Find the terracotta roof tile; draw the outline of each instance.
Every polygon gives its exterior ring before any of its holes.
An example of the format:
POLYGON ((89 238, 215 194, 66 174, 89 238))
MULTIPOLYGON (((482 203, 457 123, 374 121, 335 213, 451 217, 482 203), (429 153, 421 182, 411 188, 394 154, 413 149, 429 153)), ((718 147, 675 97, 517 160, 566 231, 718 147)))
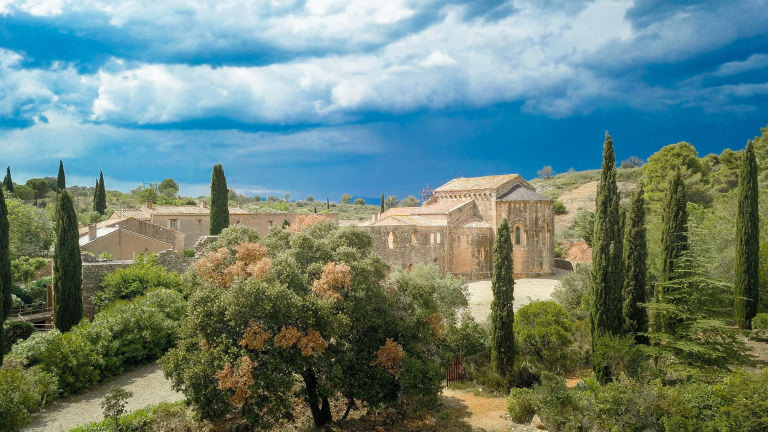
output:
POLYGON ((509 174, 505 175, 496 175, 479 177, 463 178, 456 178, 437 188, 434 192, 469 191, 492 189, 497 188, 507 182, 520 178, 520 176, 516 174, 509 174))

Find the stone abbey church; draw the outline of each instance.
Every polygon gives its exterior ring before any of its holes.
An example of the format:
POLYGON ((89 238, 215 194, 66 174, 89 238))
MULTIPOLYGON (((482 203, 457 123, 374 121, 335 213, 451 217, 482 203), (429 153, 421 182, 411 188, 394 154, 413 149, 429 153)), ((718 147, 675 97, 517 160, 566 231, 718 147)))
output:
POLYGON ((431 198, 418 207, 392 208, 362 224, 373 235, 374 249, 392 268, 398 267, 409 269, 420 263, 435 263, 442 271, 472 279, 484 279, 492 277, 493 245, 497 229, 505 217, 509 221, 513 247, 515 277, 533 277, 551 274, 554 266, 554 214, 552 201, 540 194, 519 175, 510 174, 454 179, 436 189, 431 198))

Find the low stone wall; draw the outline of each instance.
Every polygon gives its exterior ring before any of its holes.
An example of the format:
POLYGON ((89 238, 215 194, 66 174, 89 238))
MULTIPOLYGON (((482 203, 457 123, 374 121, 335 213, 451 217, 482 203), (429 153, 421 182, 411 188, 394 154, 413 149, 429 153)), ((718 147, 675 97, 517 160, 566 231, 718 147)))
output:
MULTIPOLYGON (((127 267, 133 264, 133 260, 116 260, 110 261, 96 260, 84 254, 82 265, 82 281, 83 313, 85 317, 92 318, 96 311, 96 307, 93 301, 93 296, 102 289, 101 282, 106 275, 119 269, 127 267)), ((179 273, 183 273, 195 262, 196 258, 185 258, 178 255, 172 248, 157 254, 160 261, 161 265, 170 271, 175 271, 179 273)))

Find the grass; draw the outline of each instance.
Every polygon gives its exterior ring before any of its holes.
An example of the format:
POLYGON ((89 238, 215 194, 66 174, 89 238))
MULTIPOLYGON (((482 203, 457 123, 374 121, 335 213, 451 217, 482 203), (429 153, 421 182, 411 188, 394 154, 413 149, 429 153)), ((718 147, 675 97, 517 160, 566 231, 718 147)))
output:
MULTIPOLYGON (((551 199, 556 199, 566 192, 570 191, 586 183, 600 180, 601 169, 564 173, 545 179, 539 178, 531 180, 529 183, 536 187, 539 192, 551 199)), ((638 183, 642 178, 642 167, 635 168, 617 168, 617 181, 624 182, 638 183)))

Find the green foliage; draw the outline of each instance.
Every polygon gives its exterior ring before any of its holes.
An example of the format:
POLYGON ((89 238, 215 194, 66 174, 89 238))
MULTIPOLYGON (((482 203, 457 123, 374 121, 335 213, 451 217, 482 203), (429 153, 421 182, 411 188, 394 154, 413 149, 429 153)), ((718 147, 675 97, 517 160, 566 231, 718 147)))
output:
POLYGON ((352 196, 349 194, 345 194, 347 193, 341 195, 341 203, 345 204, 349 204, 351 202, 352 196))
POLYGON ((107 206, 106 199, 106 192, 104 182, 103 172, 100 171, 100 174, 94 194, 93 210, 103 215, 106 213, 107 206))
POLYGON ((21 256, 11 262, 11 271, 15 280, 27 283, 32 280, 37 272, 46 266, 46 260, 42 258, 31 258, 27 256, 21 256))
POLYGON ((751 140, 747 145, 739 174, 738 203, 738 210, 736 222, 736 260, 735 283, 734 287, 736 320, 740 328, 745 329, 751 328, 751 321, 757 312, 759 299, 759 241, 758 184, 758 173, 754 150, 754 144, 751 140))
POLYGON ((32 192, 33 197, 35 201, 36 206, 38 204, 38 200, 44 198, 49 191, 50 190, 48 182, 42 178, 30 178, 25 184, 32 192))
POLYGON ((558 283, 553 291, 552 296, 553 300, 565 308, 572 317, 578 319, 585 319, 589 317, 589 312, 592 305, 590 284, 591 276, 591 264, 582 264, 575 267, 573 271, 558 281, 558 283))
POLYGON ((228 190, 227 185, 226 178, 221 164, 215 164, 213 170, 211 184, 211 199, 210 222, 210 235, 218 235, 221 231, 229 226, 228 190))
POLYGON ((590 247, 593 246, 594 229, 595 221, 595 216, 593 212, 586 210, 580 210, 577 214, 574 220, 573 230, 575 234, 586 242, 590 247))
POLYGON ((15 362, 23 366, 33 366, 42 363, 43 354, 48 350, 50 346, 62 333, 55 329, 50 331, 33 333, 29 338, 18 341, 12 346, 9 358, 15 362))
POLYGON ((499 376, 506 378, 510 376, 514 367, 515 347, 514 314, 513 306, 514 302, 513 249, 508 220, 504 219, 498 229, 494 244, 493 259, 492 290, 493 294, 489 320, 491 324, 491 362, 492 366, 499 376))
POLYGON ((111 254, 111 253, 104 251, 106 252, 102 252, 98 255, 98 259, 110 261, 115 259, 114 255, 111 254))
POLYGON ((408 197, 402 200, 401 199, 400 206, 403 207, 414 207, 418 206, 420 202, 417 198, 412 195, 409 195, 408 197))
POLYGON ((153 254, 137 255, 130 266, 118 269, 106 275, 101 282, 103 289, 97 292, 94 297, 94 302, 100 309, 117 300, 127 300, 144 294, 154 288, 165 288, 178 291, 181 283, 180 278, 176 272, 168 272, 166 268, 161 265, 158 256, 153 254))
POLYGON ((490 335, 480 323, 476 322, 473 316, 466 310, 461 317, 460 324, 452 326, 448 326, 446 330, 445 341, 451 353, 465 358, 475 355, 489 352, 490 348, 490 335))
POLYGON ((56 240, 53 269, 54 275, 54 321, 57 328, 63 332, 67 331, 80 321, 83 312, 82 293, 82 267, 79 242, 78 224, 71 196, 66 190, 59 193, 57 210, 58 220, 56 227, 56 240))
POLYGON ((11 176, 10 167, 7 167, 7 173, 3 180, 3 186, 7 192, 13 194, 15 193, 14 189, 14 185, 11 176))
POLYGON ((624 261, 625 275, 623 287, 623 312, 625 332, 634 335, 636 343, 647 343, 647 338, 642 334, 648 331, 648 317, 646 309, 643 305, 646 301, 647 279, 647 243, 645 223, 645 210, 642 185, 632 196, 629 206, 628 221, 624 241, 624 261))
POLYGON ((562 201, 557 201, 556 199, 553 204, 553 210, 556 215, 561 215, 567 213, 567 209, 562 201))
MULTIPOLYGON (((617 187, 614 151, 611 137, 606 133, 603 156, 602 173, 596 196, 595 227, 594 233, 591 284, 593 303, 591 314, 592 334, 593 342, 604 335, 621 334, 624 330, 624 322, 622 314, 623 256, 622 250, 623 242, 619 216, 619 196, 617 187)), ((596 368, 595 371, 600 381, 610 380, 610 376, 605 376, 603 371, 596 368)))
POLYGON ((548 179, 552 177, 554 175, 554 171, 551 166, 548 165, 537 171, 537 175, 542 178, 544 179, 548 179))
MULTIPOLYGON (((682 179, 681 171, 677 170, 675 174, 671 179, 667 193, 662 215, 662 235, 661 239, 662 261, 660 279, 662 283, 671 280, 675 273, 676 262, 689 248, 687 225, 688 221, 686 189, 682 179)), ((657 285, 655 296, 658 300, 664 296, 663 285, 657 285)))
POLYGON ((621 162, 620 168, 634 168, 641 167, 645 162, 640 158, 636 156, 630 156, 629 158, 621 162))
POLYGON ((768 313, 758 313, 752 321, 752 328, 756 330, 768 330, 768 313))
POLYGON ((0 188, 0 366, 3 360, 5 341, 5 337, 2 326, 11 309, 11 303, 12 279, 10 259, 10 230, 7 205, 2 191, 0 188))
POLYGON ((38 255, 48 251, 53 237, 52 226, 51 222, 44 210, 36 207, 25 205, 21 200, 14 198, 8 198, 6 201, 8 213, 9 230, 10 238, 9 242, 10 254, 11 258, 27 255, 38 255))
POLYGON ((133 396, 133 393, 120 387, 115 386, 107 393, 101 403, 104 419, 107 423, 112 425, 114 431, 119 431, 120 427, 119 420, 121 416, 125 414, 125 409, 128 399, 133 396))
POLYGON ((4 346, 0 346, 0 349, 4 350, 4 353, 9 352, 12 346, 17 342, 28 338, 36 331, 33 325, 24 321, 14 321, 12 322, 6 322, 4 326, 5 339, 4 346))
MULTIPOLYGON (((164 403, 140 409, 123 415, 119 417, 119 430, 135 432, 178 431, 190 431, 207 430, 204 428, 200 428, 191 416, 182 402, 177 403, 164 403)), ((110 419, 99 422, 93 422, 70 430, 69 432, 107 432, 113 424, 110 419)))
POLYGON ((531 303, 520 308, 517 313, 514 331, 521 357, 535 365, 539 370, 557 372, 563 372, 568 369, 572 357, 569 349, 572 344, 570 335, 573 328, 573 322, 569 319, 568 314, 563 307, 552 301, 542 301, 531 303))
POLYGON ((152 203, 157 203, 159 196, 157 192, 154 188, 151 187, 147 188, 143 188, 138 192, 137 197, 140 205, 145 205, 147 202, 152 203))
POLYGON ((529 423, 540 408, 539 404, 533 389, 527 388, 512 388, 507 399, 507 411, 515 422, 520 423, 529 423))
POLYGON ((47 276, 38 279, 26 285, 26 291, 31 298, 31 301, 27 303, 42 302, 46 302, 47 299, 48 287, 50 287, 52 283, 52 278, 47 276))
POLYGON ((231 250, 234 250, 234 247, 240 243, 247 242, 257 242, 260 238, 258 231, 254 228, 241 225, 236 225, 222 230, 217 240, 208 245, 205 252, 217 250, 222 247, 226 247, 231 250))
POLYGON ((179 191, 179 184, 175 180, 171 178, 167 178, 162 181, 158 186, 158 191, 162 196, 170 198, 176 197, 179 191))
POLYGON ((338 395, 375 406, 393 402, 410 409, 436 404, 449 356, 444 343, 444 328, 455 320, 457 305, 466 305, 466 286, 463 280, 440 276, 439 270, 430 266, 416 266, 412 272, 395 272, 385 284, 385 264, 371 252, 372 241, 369 234, 356 227, 340 228, 331 222, 321 222, 301 229, 273 227, 268 235, 258 241, 267 248, 267 256, 260 259, 261 247, 251 244, 210 252, 184 278, 184 290, 190 293, 188 312, 182 326, 182 336, 177 346, 164 357, 162 364, 174 387, 182 391, 202 418, 250 428, 269 428, 281 419, 298 393, 312 411, 315 424, 321 425, 331 420, 327 407, 328 400, 338 395), (246 273, 246 269, 270 262, 268 272, 246 273), (299 349, 313 340, 317 343, 315 350, 299 349), (238 275, 230 279, 222 276, 227 268, 238 275), (277 335, 294 334, 297 339, 288 341, 277 335), (252 250, 251 257, 239 251, 252 250))
POLYGON ((358 205, 360 206, 365 205, 365 200, 362 198, 356 198, 354 201, 354 205, 358 205))
POLYGON ((686 142, 665 146, 649 158, 647 163, 642 167, 644 177, 645 195, 646 200, 652 205, 657 205, 663 202, 665 198, 665 193, 675 172, 670 168, 675 167, 683 173, 681 177, 685 182, 685 186, 688 191, 688 198, 692 202, 699 204, 709 204, 713 200, 709 190, 709 171, 699 158, 696 149, 690 144, 686 142))
POLYGON ((29 422, 30 413, 42 408, 48 400, 56 396, 56 378, 52 374, 42 371, 39 367, 25 369, 17 365, 7 365, 0 369, 0 419, 0 432, 9 432, 19 430, 29 422))
POLYGON ((190 258, 194 257, 196 253, 194 249, 185 249, 184 248, 183 253, 184 258, 190 258))
POLYGON ((60 164, 59 164, 57 180, 56 187, 57 185, 57 190, 65 190, 66 188, 66 181, 65 174, 64 170, 63 163, 60 159, 60 164))

